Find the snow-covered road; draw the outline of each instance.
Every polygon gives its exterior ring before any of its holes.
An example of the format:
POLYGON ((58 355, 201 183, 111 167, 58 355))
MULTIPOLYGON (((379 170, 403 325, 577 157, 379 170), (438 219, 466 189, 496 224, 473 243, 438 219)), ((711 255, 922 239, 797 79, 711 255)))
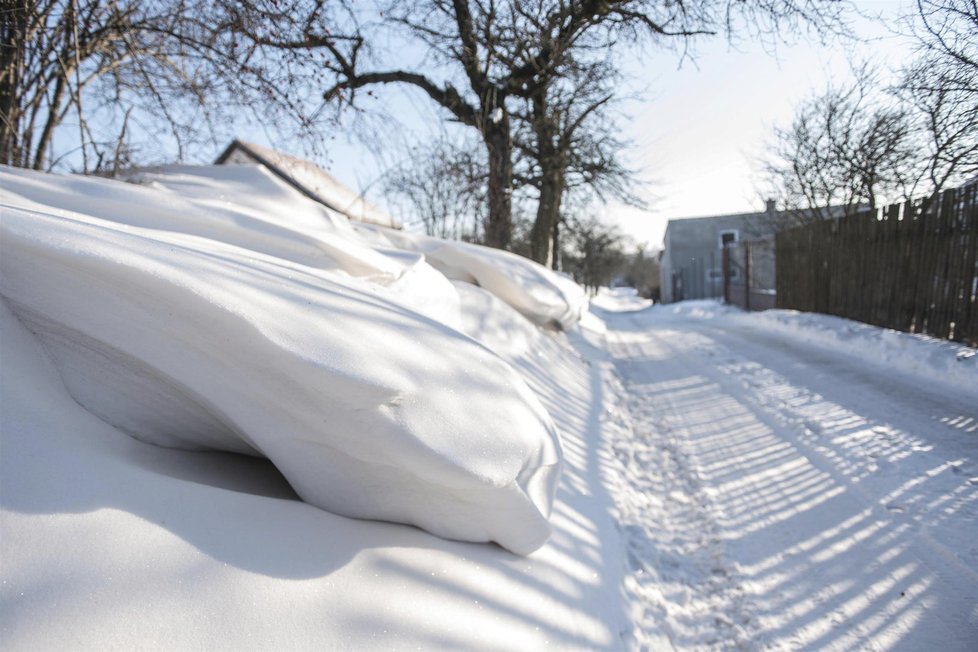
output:
POLYGON ((777 336, 749 317, 733 318, 722 310, 659 307, 638 312, 605 313, 608 348, 628 400, 613 447, 624 468, 618 494, 630 570, 626 583, 633 602, 634 647, 656 649, 837 649, 974 650, 978 648, 978 409, 974 387, 937 386, 783 334, 777 336))

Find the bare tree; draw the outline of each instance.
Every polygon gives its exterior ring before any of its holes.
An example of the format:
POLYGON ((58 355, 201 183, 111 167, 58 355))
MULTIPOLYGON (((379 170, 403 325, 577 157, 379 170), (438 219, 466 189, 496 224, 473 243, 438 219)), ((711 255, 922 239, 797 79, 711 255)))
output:
POLYGON ((921 194, 929 196, 978 175, 978 5, 972 0, 917 0, 915 14, 907 19, 917 43, 916 56, 899 71, 899 82, 885 89, 865 66, 858 68, 850 86, 831 87, 800 104, 790 127, 775 129, 773 151, 763 166, 773 189, 794 218, 819 219, 849 214, 858 207, 875 208, 882 203, 921 194), (842 208, 830 211, 832 203, 842 208))
POLYGON ((582 218, 575 218, 568 220, 568 241, 564 254, 566 270, 571 273, 575 281, 582 285, 593 295, 599 287, 608 285, 625 264, 625 255, 623 251, 624 237, 615 227, 604 224, 593 216, 582 218))
POLYGON ((512 235, 513 143, 508 98, 527 93, 541 82, 594 20, 617 4, 594 0, 561 3, 477 2, 432 0, 428 2, 395 3, 389 11, 390 17, 437 56, 439 64, 453 67, 446 81, 438 82, 426 72, 399 68, 363 71, 358 57, 360 50, 357 45, 344 53, 337 49, 332 50, 343 70, 341 77, 326 93, 326 97, 341 97, 352 103, 357 89, 377 84, 401 83, 419 88, 460 123, 478 130, 485 147, 488 165, 488 219, 486 229, 486 243, 501 248, 509 247, 512 235))
POLYGON ((645 246, 639 246, 636 251, 628 256, 622 271, 623 280, 628 285, 635 288, 640 296, 658 302, 661 294, 661 268, 657 251, 647 249, 645 246))
POLYGON ((443 139, 430 146, 420 146, 406 159, 385 174, 385 191, 389 200, 404 206, 409 214, 419 219, 428 235, 449 239, 480 240, 485 216, 485 165, 477 149, 458 146, 443 139))
POLYGON ((213 144, 245 112, 274 132, 293 126, 303 135, 315 133, 327 116, 318 83, 332 62, 325 47, 313 58, 301 43, 290 49, 286 38, 305 29, 331 33, 334 42, 344 42, 343 29, 352 26, 345 3, 314 0, 14 0, 4 3, 0 35, 0 163, 43 169, 56 165, 65 156, 76 156, 85 172, 119 164, 131 150, 130 134, 137 131, 146 139, 175 146, 177 159, 186 158, 190 144, 213 144), (55 133, 66 146, 54 151, 55 133))
POLYGON ((902 72, 900 83, 894 90, 896 95, 911 107, 922 152, 921 184, 930 192, 938 192, 978 174, 978 4, 972 0, 918 0, 916 15, 907 18, 917 42, 917 56, 902 72))
MULTIPOLYGON (((934 55, 950 64, 970 70, 973 75, 978 69, 978 4, 972 0, 916 0, 917 14, 912 20, 911 28, 923 51, 934 55)), ((975 79, 972 75, 970 83, 974 84, 975 79)))
POLYGON ((521 126, 516 132, 516 145, 522 169, 517 172, 517 181, 535 187, 538 194, 536 217, 530 233, 530 255, 535 261, 557 268, 562 202, 566 193, 585 190, 601 200, 614 196, 634 204, 638 202, 631 190, 634 180, 632 173, 622 162, 620 156, 625 147, 611 111, 615 95, 613 87, 619 76, 614 66, 603 59, 586 63, 573 62, 560 77, 537 89, 526 100, 526 110, 513 112, 521 126))
POLYGON ((325 96, 353 103, 358 89, 379 84, 406 84, 420 89, 456 121, 478 130, 486 150, 488 165, 488 218, 486 239, 490 245, 506 248, 510 243, 512 231, 513 153, 510 99, 530 96, 547 97, 539 91, 559 75, 571 52, 583 46, 598 47, 628 30, 661 38, 676 38, 685 43, 687 39, 720 31, 732 32, 744 27, 754 33, 776 31, 781 25, 803 23, 821 28, 839 23, 840 4, 819 0, 790 0, 781 4, 761 0, 698 0, 664 3, 651 0, 467 0, 396 1, 384 15, 432 53, 436 66, 404 67, 365 66, 361 58, 362 42, 346 49, 334 48, 332 52, 343 72, 325 96))
POLYGON ((128 64, 138 54, 155 48, 143 39, 145 26, 157 16, 146 13, 133 4, 111 0, 22 0, 5 4, 2 16, 2 43, 0 47, 0 163, 43 170, 46 165, 49 149, 56 129, 74 112, 79 132, 78 141, 83 156, 97 148, 97 141, 82 109, 87 89, 128 64))
POLYGON ((893 103, 879 91, 873 73, 864 67, 857 70, 852 83, 846 86, 830 86, 824 91, 811 96, 797 107, 791 126, 775 128, 772 152, 763 165, 770 184, 784 206, 795 219, 826 219, 873 208, 885 201, 906 196, 913 186, 913 172, 917 155, 910 118, 905 109, 893 103))

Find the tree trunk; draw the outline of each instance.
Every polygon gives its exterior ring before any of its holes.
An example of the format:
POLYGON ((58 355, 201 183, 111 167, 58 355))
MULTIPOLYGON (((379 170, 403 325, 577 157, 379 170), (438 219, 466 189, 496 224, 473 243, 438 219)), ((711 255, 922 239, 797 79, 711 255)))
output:
POLYGON ((560 216, 561 203, 564 190, 564 170, 562 165, 551 156, 546 162, 541 159, 541 164, 544 168, 543 172, 536 218, 531 231, 531 256, 535 261, 551 268, 556 264, 557 250, 556 238, 560 216))
POLYGON ((489 166, 488 189, 488 202, 489 212, 486 227, 486 245, 501 249, 508 249, 511 243, 512 233, 512 145, 509 119, 505 115, 497 122, 489 122, 484 126, 483 139, 487 149, 489 166))
POLYGON ((550 266, 553 260, 552 237, 554 222, 559 213, 560 192, 557 181, 550 170, 543 176, 535 221, 531 229, 530 242, 531 257, 534 261, 546 266, 550 266))
POLYGON ((23 167, 25 158, 20 147, 21 105, 19 89, 23 68, 28 12, 28 0, 16 0, 4 3, 4 15, 0 24, 0 163, 23 167))
POLYGON ((552 241, 552 251, 553 253, 551 267, 554 271, 559 271, 560 267, 560 226, 561 222, 558 205, 557 217, 553 224, 552 241))
POLYGON ((553 227, 559 217, 560 202, 563 189, 563 170, 555 142, 557 128, 553 116, 549 115, 547 99, 547 90, 544 86, 532 96, 532 111, 533 129, 536 140, 536 156, 541 172, 537 212, 530 236, 530 248, 531 258, 536 262, 549 267, 553 264, 554 252, 552 245, 553 227))
POLYGON ((52 101, 48 111, 48 118, 42 132, 41 138, 35 151, 34 159, 31 167, 36 170, 43 170, 46 162, 47 148, 53 135, 54 129, 58 126, 61 104, 67 80, 64 75, 59 75, 56 84, 52 101))

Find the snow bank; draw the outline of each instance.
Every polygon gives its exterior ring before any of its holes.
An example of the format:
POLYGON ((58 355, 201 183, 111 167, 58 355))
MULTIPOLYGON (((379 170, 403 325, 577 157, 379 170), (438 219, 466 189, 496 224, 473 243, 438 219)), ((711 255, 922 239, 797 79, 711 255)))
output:
POLYGON ((975 349, 959 344, 922 335, 904 333, 834 316, 785 310, 772 310, 739 317, 750 320, 756 327, 787 335, 820 347, 842 351, 873 364, 882 364, 899 372, 941 384, 949 384, 961 388, 978 387, 978 356, 975 349))
POLYGON ((746 313, 737 308, 723 305, 713 300, 697 300, 676 303, 658 308, 673 313, 701 319, 721 318, 733 320, 747 327, 776 334, 820 348, 844 352, 869 364, 884 366, 891 370, 955 389, 978 387, 978 351, 967 346, 918 334, 906 333, 829 315, 788 310, 771 310, 760 312, 746 313))
MULTIPOLYGON (((198 453, 145 445, 111 427, 73 402, 40 344, 0 302, 0 538, 2 542, 0 630, 5 650, 73 649, 266 650, 404 650, 621 650, 621 546, 602 485, 592 480, 601 462, 593 454, 601 433, 589 428, 588 411, 602 412, 599 395, 592 395, 587 368, 562 346, 533 355, 535 388, 558 420, 570 453, 554 507, 551 540, 531 556, 518 558, 497 547, 444 540, 409 526, 344 518, 299 501, 271 464, 258 458, 222 453, 198 453)), ((486 324, 505 321, 493 316, 486 324)))
POLYGON ((407 252, 378 252, 358 237, 347 219, 297 193, 262 166, 167 166, 132 174, 130 184, 89 177, 41 175, 23 170, 7 169, 3 170, 4 204, 30 210, 75 212, 129 225, 193 235, 234 245, 307 266, 367 280, 391 288, 391 295, 429 316, 455 326, 458 322, 458 301, 450 284, 418 255, 407 252))
POLYGON ((422 252, 428 262, 450 279, 472 283, 487 290, 517 310, 537 325, 566 329, 579 320, 587 305, 587 298, 582 288, 566 277, 532 261, 512 253, 469 243, 442 240, 418 234, 373 227, 364 226, 357 228, 367 236, 405 250, 422 252))
MULTIPOLYGON (((0 565, 0 630, 4 649, 410 649, 613 650, 622 648, 621 543, 603 481, 609 459, 601 450, 604 389, 599 378, 557 335, 544 333, 493 295, 471 285, 456 289, 430 266, 419 267, 459 311, 466 332, 498 353, 498 357, 467 336, 421 315, 424 280, 413 268, 385 283, 350 274, 339 261, 289 258, 289 236, 276 243, 277 251, 216 242, 237 225, 230 219, 210 238, 180 231, 165 219, 164 203, 182 211, 215 199, 203 182, 199 197, 162 175, 144 189, 96 180, 1 171, 3 251, 0 267, 0 527, 4 563, 0 565), (499 547, 452 541, 397 523, 345 518, 296 499, 295 491, 325 491, 327 482, 355 502, 374 497, 385 510, 405 501, 422 518, 472 529, 500 528, 516 546, 545 512, 534 500, 534 480, 556 484, 547 543, 527 557, 516 557, 499 547), (147 445, 121 432, 76 403, 76 398, 125 427, 185 447, 232 448, 250 453, 202 452, 147 445), (63 195, 64 207, 47 206, 6 189, 32 175, 63 195), (559 483, 547 463, 557 451, 543 403, 560 430, 564 453, 559 483), (160 210, 156 226, 126 224, 160 210), (76 202, 58 185, 78 183, 76 202)), ((253 218, 312 236, 317 227, 292 223, 287 193, 280 211, 255 211, 253 218)), ((421 255, 351 239, 406 269, 421 255)), ((251 209, 247 183, 231 194, 213 184, 237 214, 251 209)))
POLYGON ((629 287, 617 287, 613 288, 601 287, 589 304, 607 312, 632 312, 645 309, 653 305, 653 301, 639 297, 637 288, 629 287))
MULTIPOLYGON (((244 246, 304 264, 331 269, 369 280, 386 288, 379 291, 423 314, 453 327, 459 327, 459 300, 449 281, 417 253, 387 248, 377 248, 362 240, 347 218, 298 193, 261 165, 236 164, 209 166, 164 166, 131 174, 129 181, 167 191, 182 201, 190 202, 197 211, 178 223, 166 214, 154 227, 196 234, 244 246), (295 244, 310 240, 317 249, 310 257, 294 251, 295 244), (221 215, 229 216, 215 230, 202 231, 203 225, 220 219, 221 215), (272 248, 272 242, 282 242, 280 247, 272 248)), ((128 216, 110 216, 106 218, 132 223, 128 216)))
POLYGON ((457 280, 455 284, 461 303, 466 308, 462 313, 462 330, 505 359, 512 360, 529 355, 550 343, 539 329, 521 314, 493 294, 480 287, 457 280))
MULTIPOLYGON (((414 524, 446 538, 496 542, 523 555, 541 546, 549 534, 548 517, 560 466, 560 450, 553 424, 537 399, 508 365, 467 337, 375 292, 372 286, 338 273, 194 235, 162 231, 44 207, 19 197, 20 208, 3 209, 0 294, 47 347, 74 398, 104 420, 141 439, 158 445, 260 454, 270 459, 306 501, 342 515, 414 524)), ((93 209, 108 204, 117 219, 126 212, 137 223, 154 191, 106 181, 70 179, 55 199, 83 193, 76 203, 93 209)), ((62 180, 36 175, 54 189, 62 180)), ((161 209, 149 210, 153 221, 165 219, 161 209)))

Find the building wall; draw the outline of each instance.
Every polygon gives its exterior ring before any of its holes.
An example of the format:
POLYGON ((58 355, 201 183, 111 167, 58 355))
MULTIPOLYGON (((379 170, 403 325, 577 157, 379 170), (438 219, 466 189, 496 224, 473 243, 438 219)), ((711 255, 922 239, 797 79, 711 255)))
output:
POLYGON ((664 246, 660 261, 660 266, 661 300, 665 303, 670 303, 676 300, 674 297, 672 284, 673 272, 670 240, 671 242, 671 234, 670 229, 672 221, 667 226, 664 236, 664 246))
POLYGON ((774 232, 773 214, 768 212, 752 213, 672 220, 667 225, 663 261, 663 301, 668 302, 690 299, 719 298, 723 293, 721 233, 734 232, 736 241, 769 235, 774 232))

